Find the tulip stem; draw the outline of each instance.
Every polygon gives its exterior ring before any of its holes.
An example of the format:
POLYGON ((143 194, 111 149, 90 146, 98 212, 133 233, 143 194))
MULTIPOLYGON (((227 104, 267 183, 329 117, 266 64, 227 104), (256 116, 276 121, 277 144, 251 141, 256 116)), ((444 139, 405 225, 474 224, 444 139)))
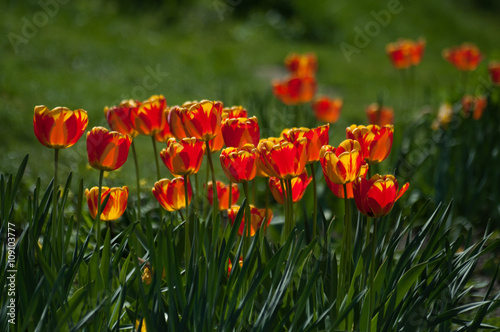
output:
POLYGON ((140 189, 140 176, 138 163, 136 151, 134 141, 132 141, 132 149, 134 160, 136 176, 137 194, 137 202, 138 216, 139 221, 141 217, 141 208, 140 189))
POLYGON ((291 179, 286 179, 285 181, 287 189, 287 196, 289 208, 290 226, 290 234, 295 226, 294 216, 293 205, 293 195, 292 190, 291 179))
POLYGON ((372 247, 371 260, 370 283, 370 290, 369 309, 369 313, 368 332, 371 330, 371 323, 372 311, 374 307, 374 303, 375 293, 373 287, 374 283, 375 271, 375 264, 376 252, 377 244, 376 246, 377 236, 377 221, 375 220, 373 224, 374 229, 372 239, 372 247))
POLYGON ((285 242, 290 232, 289 227, 289 222, 290 224, 289 217, 288 202, 286 190, 285 186, 284 181, 283 179, 280 179, 280 183, 282 190, 283 195, 284 211, 285 215, 284 232, 283 231, 284 236, 284 240, 285 242))
POLYGON ((159 163, 158 156, 159 155, 157 151, 156 141, 154 136, 150 136, 152 137, 152 141, 155 158, 156 169, 157 175, 157 180, 161 180, 160 169, 159 163))
POLYGON ((317 235, 317 195, 316 180, 314 163, 310 163, 310 168, 312 177, 313 187, 313 237, 314 239, 317 235))
POLYGON ((97 239, 96 237, 97 244, 97 248, 100 252, 101 242, 101 231, 100 218, 102 210, 102 206, 101 205, 102 201, 101 197, 102 193, 102 185, 104 174, 104 170, 100 170, 98 191, 97 204, 98 210, 97 208, 96 222, 95 220, 96 226, 96 231, 97 239))
POLYGON ((243 186, 246 199, 245 212, 245 224, 243 237, 244 237, 244 255, 245 257, 249 249, 250 244, 251 228, 251 221, 250 206, 249 197, 248 182, 243 182, 243 186))
POLYGON ((185 228, 185 266, 186 270, 187 270, 189 262, 190 252, 191 247, 190 243, 189 226, 189 211, 188 204, 189 206, 188 197, 188 175, 184 175, 184 184, 185 206, 186 211, 185 228))
MULTIPOLYGON (((52 226, 53 230, 52 231, 54 235, 53 239, 62 239, 62 235, 61 233, 58 237, 57 232, 59 227, 55 225, 59 223, 57 223, 57 213, 58 179, 58 167, 59 153, 59 149, 55 149, 54 162, 54 170, 53 191, 53 201, 52 222, 52 226)), ((59 250, 56 251, 59 252, 59 250)))
MULTIPOLYGON (((343 184, 344 196, 345 207, 344 222, 344 226, 342 242, 341 255, 341 268, 338 286, 338 295, 339 305, 343 301, 346 293, 349 289, 350 284, 351 268, 350 264, 352 252, 351 249, 351 224, 349 206, 349 201, 347 195, 347 189, 346 184, 343 184)), ((347 325, 347 319, 346 322, 347 325)))
MULTIPOLYGON (((215 175, 214 168, 211 156, 211 152, 209 142, 207 139, 206 144, 206 149, 207 157, 212 177, 213 202, 212 221, 214 224, 216 221, 216 219, 218 207, 218 194, 215 175)), ((248 201, 248 196, 247 199, 248 201)))

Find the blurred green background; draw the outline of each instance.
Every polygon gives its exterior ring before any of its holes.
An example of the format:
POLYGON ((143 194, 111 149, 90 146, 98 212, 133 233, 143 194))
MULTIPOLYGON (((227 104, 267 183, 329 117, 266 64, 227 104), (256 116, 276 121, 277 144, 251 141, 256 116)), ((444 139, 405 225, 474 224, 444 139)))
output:
MULTIPOLYGON (((252 114, 266 113, 271 120, 262 129, 263 135, 278 135, 283 128, 293 122, 289 109, 274 99, 271 92, 271 79, 286 76, 282 61, 291 52, 316 52, 320 68, 317 75, 319 93, 344 98, 341 121, 332 126, 332 145, 337 145, 344 136, 344 128, 352 123, 366 124, 364 109, 382 95, 385 103, 395 108, 397 124, 407 121, 425 106, 436 112, 440 103, 450 98, 460 81, 460 74, 441 57, 442 49, 468 41, 476 44, 486 58, 468 80, 473 87, 488 81, 487 61, 500 58, 500 45, 498 41, 500 5, 495 0, 426 1, 358 1, 212 0, 194 1, 154 0, 142 1, 62 0, 22 1, 6 0, 0 4, 0 14, 4 29, 1 48, 2 69, 0 79, 0 169, 2 173, 15 171, 26 153, 31 155, 26 178, 34 182, 39 175, 47 184, 53 173, 53 152, 39 144, 34 136, 32 122, 34 105, 44 104, 49 107, 66 106, 72 109, 83 108, 89 112, 89 127, 104 125, 103 106, 116 104, 123 98, 145 99, 154 94, 164 94, 169 105, 180 104, 187 100, 212 99, 222 100, 226 105, 241 104, 252 114), (416 70, 416 109, 413 115, 401 114, 400 109, 404 102, 400 74, 392 66, 385 52, 385 45, 402 37, 414 39, 425 37, 427 44, 423 60, 416 70), (340 47, 343 42, 357 48, 358 52, 346 57, 340 47), (372 30, 362 45, 355 43, 358 34, 371 26, 372 30), (381 25, 375 18, 391 8, 398 8, 381 25)), ((71 169, 81 175, 88 187, 97 184, 97 172, 87 168, 85 137, 74 147, 61 152, 60 158, 62 179, 71 169)), ((150 138, 138 137, 141 172, 148 185, 152 185, 155 173, 150 138)), ((107 180, 108 185, 135 184, 132 160, 107 180)), ((163 177, 169 173, 163 168, 163 177)))

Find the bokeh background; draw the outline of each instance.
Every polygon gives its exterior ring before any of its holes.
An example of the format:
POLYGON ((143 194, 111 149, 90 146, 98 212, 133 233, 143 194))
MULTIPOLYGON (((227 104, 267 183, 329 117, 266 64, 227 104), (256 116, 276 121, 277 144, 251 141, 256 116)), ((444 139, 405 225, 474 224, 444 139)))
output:
MULTIPOLYGON (((126 98, 143 100, 154 94, 164 94, 169 105, 181 104, 187 100, 214 99, 223 101, 227 105, 244 105, 252 115, 266 114, 269 120, 262 129, 262 136, 277 136, 284 127, 294 124, 294 114, 272 96, 271 80, 286 76, 282 61, 291 52, 313 52, 317 54, 319 66, 317 76, 319 93, 342 98, 344 102, 341 119, 331 127, 331 143, 336 146, 345 135, 344 128, 352 123, 366 124, 365 106, 380 99, 395 109, 396 127, 409 123, 423 112, 437 113, 439 104, 454 97, 460 80, 460 74, 441 57, 443 48, 470 42, 475 43, 486 58, 469 78, 469 85, 480 88, 488 81, 487 64, 490 59, 500 59, 500 2, 493 0, 396 1, 258 0, 162 0, 133 1, 73 0, 50 0, 32 1, 2 0, 0 12, 4 36, 1 40, 0 109, 0 171, 6 173, 15 172, 23 157, 29 152, 30 158, 24 184, 27 190, 39 176, 45 184, 51 180, 53 169, 53 153, 38 143, 33 132, 32 120, 34 105, 61 106, 85 109, 89 115, 89 126, 106 125, 103 113, 104 106, 113 105, 126 98), (427 43, 423 61, 416 69, 415 108, 411 113, 401 113, 405 101, 400 73, 393 68, 385 51, 386 44, 403 37, 412 39, 425 38, 427 43), (352 47, 354 53, 346 54, 342 47, 352 47)), ((97 183, 97 173, 87 167, 85 139, 81 138, 75 147, 62 152, 60 159, 62 177, 73 171, 85 179, 86 187, 97 183)), ((150 141, 148 137, 138 137, 141 172, 145 186, 153 186, 155 172, 150 141)), ((134 169, 131 161, 107 180, 108 185, 134 183, 134 169)), ((394 162, 385 164, 380 171, 392 171, 394 162)), ((395 141, 395 158, 399 143, 395 141)), ((164 167, 162 176, 169 173, 164 167)))

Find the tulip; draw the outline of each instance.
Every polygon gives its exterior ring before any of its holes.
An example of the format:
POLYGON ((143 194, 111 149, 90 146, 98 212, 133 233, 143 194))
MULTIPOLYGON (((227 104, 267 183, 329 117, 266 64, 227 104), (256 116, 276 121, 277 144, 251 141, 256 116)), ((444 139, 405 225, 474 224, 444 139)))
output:
POLYGON ((474 120, 478 120, 481 118, 485 108, 487 104, 487 100, 485 96, 478 97, 474 97, 469 95, 462 97, 462 108, 466 117, 468 117, 471 112, 473 113, 473 118, 474 120))
POLYGON ((150 136, 154 136, 162 130, 166 122, 166 98, 162 95, 153 95, 147 100, 141 103, 136 107, 131 108, 130 113, 130 117, 133 128, 142 135, 150 136))
MULTIPOLYGON (((228 259, 228 279, 230 275, 232 270, 233 266, 231 259, 228 259)), ((243 257, 240 257, 238 261, 239 263, 240 269, 243 265, 243 257)))
MULTIPOLYGON (((174 138, 174 136, 172 132, 168 123, 166 122, 162 129, 154 135, 154 137, 155 141, 163 143, 167 142, 170 138, 174 138)), ((166 118, 168 118, 168 115, 166 115, 166 118)))
MULTIPOLYGON (((269 177, 270 172, 264 162, 260 157, 260 154, 256 161, 257 167, 257 169, 256 176, 263 177, 269 177)), ((286 140, 282 137, 270 137, 268 138, 259 140, 259 145, 256 146, 258 150, 258 146, 263 142, 271 141, 275 144, 277 144, 280 142, 286 140)))
MULTIPOLYGON (((330 181, 328 177, 325 177, 325 181, 327 185, 327 187, 331 190, 333 194, 339 198, 343 199, 345 198, 344 189, 343 185, 337 184, 334 183, 330 181)), ((354 183, 350 182, 345 184, 347 193, 347 198, 351 200, 354 196, 353 195, 353 184, 354 183)), ((359 175, 360 177, 365 178, 368 173, 368 166, 366 163, 362 164, 361 169, 359 175)))
POLYGON ((381 128, 377 125, 361 126, 352 125, 346 128, 346 137, 349 139, 357 140, 362 148, 363 158, 369 165, 379 163, 387 158, 391 151, 393 139, 393 125, 388 125, 381 128))
POLYGON ((381 106, 376 103, 371 103, 366 109, 366 113, 369 123, 373 125, 377 125, 380 127, 387 125, 392 125, 394 122, 394 112, 392 108, 385 106, 381 106))
POLYGON ((283 81, 277 81, 273 82, 273 92, 275 96, 281 100, 284 104, 291 105, 306 103, 312 100, 316 91, 316 79, 311 76, 301 77, 293 76, 283 81))
MULTIPOLYGON (((249 234, 253 237, 258 229, 263 225, 264 220, 266 220, 264 227, 268 226, 272 220, 273 214, 271 210, 267 210, 267 217, 266 214, 266 209, 259 209, 253 205, 250 204, 250 230, 249 234)), ((236 216, 240 208, 239 206, 233 205, 228 211, 228 218, 233 226, 235 222, 236 216)), ((245 229, 245 215, 244 213, 238 232, 238 236, 243 236, 245 229)))
MULTIPOLYGON (((297 177, 291 179, 292 193, 292 201, 295 203, 302 199, 307 187, 312 180, 312 177, 307 177, 307 171, 305 170, 297 177)), ((273 177, 269 177, 269 185, 272 194, 278 204, 285 205, 285 198, 283 194, 283 189, 280 182, 280 179, 273 177)))
POLYGON ((185 130, 188 135, 204 141, 208 141, 212 139, 217 135, 220 135, 221 119, 222 103, 218 102, 212 102, 207 100, 203 100, 200 102, 195 102, 190 105, 190 107, 183 111, 181 119, 185 130))
MULTIPOLYGON (((162 207, 166 210, 171 212, 173 211, 177 211, 183 208, 186 208, 185 183, 184 178, 180 177, 176 177, 173 179, 162 179, 156 182, 155 183, 152 191, 155 197, 162 207)), ((186 182, 188 183, 187 190, 187 204, 189 205, 191 201, 192 195, 192 190, 190 182, 186 182)))
POLYGON ((306 150, 307 142, 307 138, 303 137, 292 143, 285 140, 281 140, 278 142, 271 140, 264 140, 260 142, 257 148, 265 172, 270 176, 276 177, 280 179, 290 179, 299 176, 304 170, 307 160, 306 150))
POLYGON ((193 137, 191 138, 185 138, 177 142, 174 138, 169 139, 167 143, 167 147, 160 152, 161 159, 169 170, 174 176, 189 175, 197 173, 200 169, 204 153, 204 143, 193 137))
MULTIPOLYGON (((100 221, 110 221, 119 219, 124 213, 127 207, 128 191, 128 186, 110 188, 102 186, 100 202, 102 212, 100 216, 100 221), (102 205, 109 194, 109 199, 103 208, 102 205)), ((95 219, 98 213, 99 205, 98 199, 99 193, 99 187, 92 187, 94 188, 84 190, 87 201, 89 211, 93 219, 95 219)))
POLYGON ((387 215, 392 209, 395 202, 405 193, 409 186, 407 182, 400 190, 398 184, 398 183, 394 176, 390 175, 383 176, 376 174, 368 180, 364 178, 360 177, 353 183, 353 193, 356 205, 359 211, 363 214, 369 217, 381 217, 387 215))
POLYGON ((182 116, 183 112, 188 111, 184 107, 174 106, 169 109, 167 117, 168 125, 174 137, 179 140, 180 140, 189 136, 185 133, 184 127, 182 121, 182 116))
POLYGON ((482 59, 482 56, 479 50, 474 44, 465 43, 460 46, 443 50, 443 57, 460 71, 472 71, 476 69, 482 59))
POLYGON ((490 62, 488 66, 488 69, 490 74, 491 80, 494 85, 500 85, 500 62, 490 62))
POLYGON ((387 45, 386 50, 393 64, 396 69, 403 69, 418 65, 422 58, 425 46, 425 40, 420 39, 416 42, 411 40, 403 39, 387 45))
POLYGON ((130 115, 131 109, 138 107, 140 103, 131 99, 127 100, 123 100, 118 106, 114 106, 110 107, 106 106, 104 110, 105 117, 111 129, 111 130, 120 132, 121 134, 131 136, 129 137, 134 138, 140 133, 133 128, 130 115))
POLYGON ((220 160, 222 168, 225 174, 231 182, 236 183, 248 182, 254 179, 256 175, 256 161, 258 157, 258 154, 253 144, 246 144, 240 148, 231 147, 223 149, 220 155, 220 160))
POLYGON ((91 167, 104 171, 112 171, 121 167, 127 159, 132 139, 128 136, 115 131, 109 131, 103 127, 94 127, 91 131, 87 132, 87 151, 89 163, 91 167))
POLYGON ((248 114, 246 109, 245 109, 241 106, 234 106, 230 108, 223 108, 222 111, 222 119, 238 118, 242 117, 243 118, 248 118, 248 114))
POLYGON ((333 123, 337 122, 340 116, 343 103, 342 99, 338 98, 319 97, 313 100, 312 107, 315 116, 317 120, 329 123, 333 123))
POLYGON ((447 128, 453 117, 453 111, 452 106, 448 103, 443 103, 440 107, 438 111, 438 113, 436 119, 432 122, 431 127, 434 131, 440 128, 447 129, 447 128))
POLYGON ((329 124, 315 128, 311 129, 305 128, 293 128, 282 132, 282 136, 289 142, 295 142, 304 136, 307 140, 306 151, 307 164, 310 164, 319 161, 319 156, 320 150, 323 145, 327 145, 329 141, 329 124))
POLYGON ((50 110, 44 105, 34 107, 34 114, 33 123, 35 136, 36 136, 40 143, 47 147, 55 149, 64 149, 72 146, 80 139, 88 124, 88 119, 87 112, 81 109, 79 109, 72 111, 65 107, 57 107, 51 110, 50 110))
POLYGON ((213 153, 220 151, 224 146, 224 140, 222 135, 217 135, 209 141, 210 152, 213 153))
POLYGON ((317 70, 317 59, 315 54, 311 53, 306 54, 302 55, 294 53, 287 56, 285 60, 285 65, 291 73, 300 77, 310 76, 314 76, 317 70))
POLYGON ((260 130, 257 118, 256 117, 246 118, 241 117, 239 118, 228 118, 223 120, 221 130, 225 145, 228 147, 241 147, 246 144, 258 145, 260 137, 260 130))
MULTIPOLYGON (((216 190, 218 197, 219 206, 219 210, 225 210, 229 209, 229 206, 236 204, 239 198, 240 193, 238 187, 237 183, 232 183, 231 186, 227 185, 221 181, 217 181, 216 184, 217 188, 216 190)), ((208 200, 211 206, 213 203, 213 184, 210 180, 207 185, 208 187, 208 200)))
POLYGON ((361 171, 361 167, 363 160, 361 147, 358 141, 350 139, 342 141, 338 148, 326 145, 321 148, 320 155, 320 161, 325 178, 327 178, 333 183, 342 185, 354 181, 359 175, 361 171))

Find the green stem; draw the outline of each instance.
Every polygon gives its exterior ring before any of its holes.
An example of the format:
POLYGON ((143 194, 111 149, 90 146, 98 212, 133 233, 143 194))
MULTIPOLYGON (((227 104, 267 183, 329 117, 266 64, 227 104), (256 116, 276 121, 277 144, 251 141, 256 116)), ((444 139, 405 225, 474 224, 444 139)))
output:
POLYGON ((252 202, 255 206, 256 204, 256 180, 255 177, 253 181, 252 179, 252 202))
POLYGON ((161 179, 160 170, 158 154, 157 150, 156 141, 154 136, 150 136, 152 137, 152 141, 154 153, 155 159, 156 168, 157 176, 157 180, 159 180, 161 179))
MULTIPOLYGON (((62 233, 58 236, 57 232, 59 228, 60 227, 56 226, 57 222, 57 212, 58 188, 58 167, 59 153, 59 149, 55 149, 54 162, 54 169, 53 192, 53 202, 52 221, 52 225, 53 239, 62 239, 62 233)), ((60 252, 58 249, 56 252, 60 252)))
POLYGON ((104 174, 104 170, 100 170, 99 181, 97 204, 98 206, 98 211, 96 216, 96 220, 95 225, 96 223, 97 247, 98 251, 100 251, 101 243, 101 232, 100 217, 102 212, 101 199, 102 189, 102 185, 104 174))
MULTIPOLYGON (((213 205, 212 218, 212 222, 215 223, 218 209, 218 194, 217 190, 216 181, 213 163, 212 161, 210 148, 208 139, 206 142, 206 151, 210 169, 212 177, 213 191, 213 205)), ((207 188, 208 190, 208 185, 207 188)))
POLYGON ((244 238, 244 251, 243 256, 245 257, 248 251, 250 246, 251 230, 251 217, 250 210, 249 195, 248 182, 243 182, 244 193, 246 198, 245 215, 245 224, 243 236, 244 238))
POLYGON ((374 307, 374 301, 375 295, 373 287, 374 283, 375 271, 376 244, 377 238, 377 221, 375 220, 373 224, 374 224, 374 229, 372 239, 372 250, 370 278, 370 292, 369 309, 369 313, 368 332, 370 331, 371 327, 371 323, 372 311, 374 307))
POLYGON ((289 207, 289 216, 291 221, 290 226, 290 232, 292 231, 295 226, 294 214, 293 207, 293 194, 292 190, 291 179, 287 179, 289 180, 284 180, 286 181, 287 191, 288 195, 287 195, 289 207))
POLYGON ((185 205, 186 212, 185 227, 185 265, 187 271, 189 261, 191 245, 190 243, 189 226, 189 209, 188 204, 189 206, 188 197, 188 175, 184 175, 184 183, 185 205))
POLYGON ((313 237, 314 239, 317 235, 317 195, 316 180, 314 163, 310 163, 310 168, 312 176, 313 188, 313 237))
POLYGON ((288 202, 285 184, 283 179, 280 179, 280 183, 282 190, 283 196, 284 210, 285 216, 284 233, 283 231, 284 236, 284 240, 286 240, 290 232, 290 222, 289 217, 288 202))
POLYGON ((134 141, 132 141, 132 148, 133 156, 135 167, 136 176, 137 196, 138 219, 140 220, 141 216, 141 208, 140 189, 140 176, 138 163, 136 150, 135 147, 134 141))
POLYGON ((345 183, 344 186, 344 190, 345 210, 345 224, 347 232, 347 241, 346 246, 347 248, 346 263, 347 279, 345 280, 346 284, 348 290, 350 285, 349 286, 351 275, 351 264, 350 264, 352 256, 352 226, 350 212, 349 204, 349 200, 347 194, 347 188, 345 183))

